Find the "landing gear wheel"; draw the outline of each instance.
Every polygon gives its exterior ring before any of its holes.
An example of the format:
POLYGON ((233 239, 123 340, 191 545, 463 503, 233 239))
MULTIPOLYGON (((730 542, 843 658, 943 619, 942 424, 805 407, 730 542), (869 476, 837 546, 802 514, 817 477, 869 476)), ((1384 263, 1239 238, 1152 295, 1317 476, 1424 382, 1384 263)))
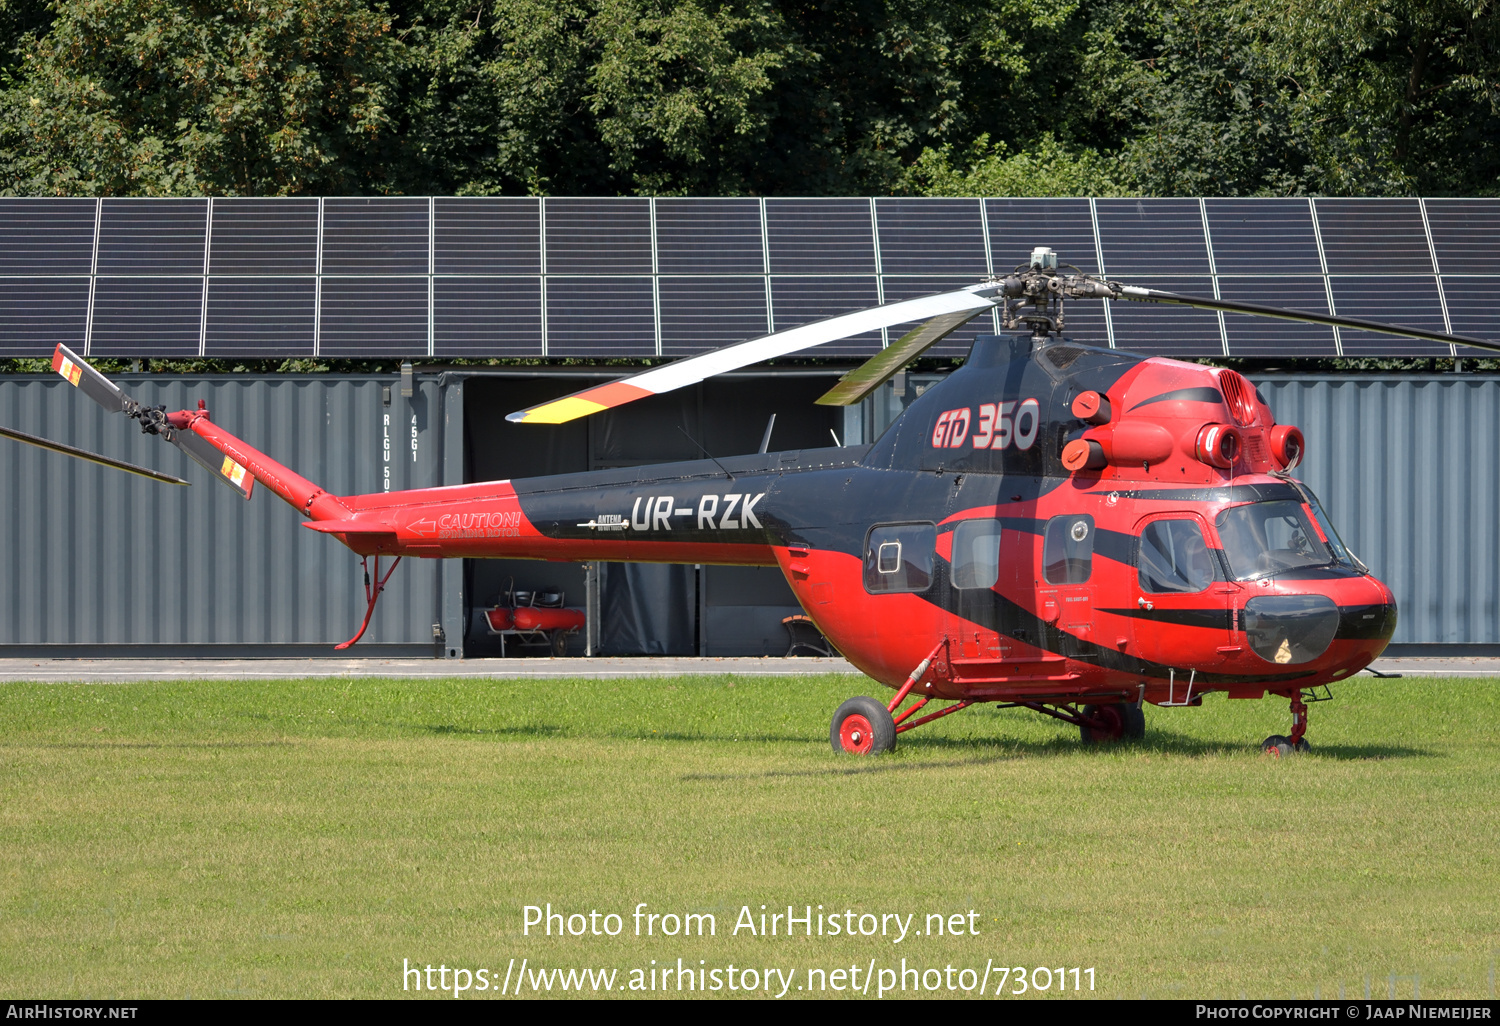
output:
POLYGON ((892 751, 896 743, 896 729, 891 714, 883 704, 869 697, 855 697, 844 702, 835 713, 831 723, 830 740, 834 752, 872 755, 892 751))
POLYGON ((1309 753, 1311 749, 1310 743, 1304 738, 1298 740, 1293 747, 1294 752, 1299 753, 1309 753))
POLYGON ((1271 735, 1262 742, 1261 747, 1263 754, 1278 758, 1284 758, 1292 754, 1296 751, 1287 737, 1280 735, 1271 735))
POLYGON ((1085 705, 1082 711, 1084 717, 1098 720, 1102 726, 1080 725, 1081 740, 1085 745, 1139 739, 1144 735, 1144 712, 1133 704, 1115 703, 1104 705, 1085 705))

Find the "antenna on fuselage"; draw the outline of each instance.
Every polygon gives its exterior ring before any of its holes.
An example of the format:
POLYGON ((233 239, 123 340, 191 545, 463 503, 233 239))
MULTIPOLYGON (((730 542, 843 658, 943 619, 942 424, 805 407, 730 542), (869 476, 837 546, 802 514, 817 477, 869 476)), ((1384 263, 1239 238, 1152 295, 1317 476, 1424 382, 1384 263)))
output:
POLYGON ((758 453, 763 454, 768 452, 776 417, 776 413, 772 413, 768 421, 758 453))

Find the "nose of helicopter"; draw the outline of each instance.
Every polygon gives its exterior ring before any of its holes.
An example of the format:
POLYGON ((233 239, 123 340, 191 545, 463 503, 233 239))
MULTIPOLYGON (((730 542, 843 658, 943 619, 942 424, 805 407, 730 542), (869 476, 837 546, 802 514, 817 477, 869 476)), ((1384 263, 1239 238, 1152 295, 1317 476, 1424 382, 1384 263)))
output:
POLYGON ((1307 664, 1330 652, 1339 664, 1348 664, 1352 670, 1361 668, 1383 651, 1394 632, 1397 618, 1394 597, 1383 583, 1369 576, 1334 582, 1327 589, 1287 591, 1253 597, 1245 603, 1243 625, 1251 651, 1266 661, 1283 665, 1307 664))

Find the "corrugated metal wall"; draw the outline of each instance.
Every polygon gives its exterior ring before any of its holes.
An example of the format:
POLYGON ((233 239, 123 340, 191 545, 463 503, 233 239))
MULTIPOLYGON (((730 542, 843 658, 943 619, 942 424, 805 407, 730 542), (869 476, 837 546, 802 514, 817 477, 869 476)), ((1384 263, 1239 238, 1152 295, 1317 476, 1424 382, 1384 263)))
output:
POLYGON ((1500 435, 1500 378, 1465 375, 1398 376, 1353 376, 1342 379, 1252 375, 1280 423, 1296 424, 1307 436, 1308 456, 1297 473, 1319 496, 1345 541, 1395 593, 1401 614, 1393 644, 1500 644, 1500 461, 1495 448, 1500 435))
MULTIPOLYGON (((0 379, 0 423, 189 478, 192 489, 169 487, 0 439, 0 645, 317 645, 324 650, 352 634, 364 610, 357 558, 336 543, 300 528, 297 513, 263 491, 247 504, 172 448, 99 409, 54 375, 0 379)), ((1494 446, 1500 435, 1500 378, 1463 375, 1324 377, 1253 376, 1281 422, 1301 426, 1310 450, 1300 473, 1319 495, 1346 541, 1395 592, 1402 609, 1395 644, 1500 645, 1500 472, 1494 446)), ((121 374, 121 385, 144 402, 185 409, 205 397, 217 422, 333 492, 378 491, 389 466, 392 489, 461 481, 461 453, 444 451, 445 406, 456 409, 463 385, 420 381, 413 400, 402 400, 395 381, 325 376, 263 378, 248 376, 153 379, 121 374), (382 406, 382 385, 392 385, 392 405, 382 406)), ((441 619, 453 639, 462 635, 461 566, 413 560, 399 568, 361 650, 373 654, 377 645, 417 646, 432 652, 431 625, 441 619)))
MULTIPOLYGON (((159 438, 143 435, 125 417, 108 414, 55 375, 0 378, 0 424, 171 473, 194 482, 191 488, 165 485, 4 439, 0 445, 0 645, 331 645, 351 637, 365 612, 359 560, 342 545, 301 528, 298 513, 262 488, 247 503, 159 438)), ((412 399, 401 398, 396 380, 356 379, 326 375, 269 378, 246 376, 149 378, 126 374, 115 379, 141 402, 182 410, 205 398, 215 421, 333 493, 380 491, 388 467, 392 489, 441 483, 443 423, 442 399, 436 382, 420 382, 412 399), (383 386, 391 386, 391 406, 383 406, 383 386)), ((363 644, 417 644, 432 652, 432 624, 438 620, 439 561, 408 560, 396 571, 363 644)))

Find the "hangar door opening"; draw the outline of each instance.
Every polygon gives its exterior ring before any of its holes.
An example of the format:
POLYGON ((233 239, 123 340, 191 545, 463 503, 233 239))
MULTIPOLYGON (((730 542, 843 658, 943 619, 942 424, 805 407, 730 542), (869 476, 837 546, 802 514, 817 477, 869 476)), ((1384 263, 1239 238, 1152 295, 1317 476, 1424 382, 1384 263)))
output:
MULTIPOLYGON (((757 452, 772 414, 776 418, 769 449, 823 448, 845 439, 846 410, 814 404, 843 371, 837 368, 728 375, 562 425, 523 425, 506 422, 505 414, 618 376, 550 370, 507 370, 466 376, 464 407, 465 482, 538 476, 702 459, 704 450, 718 458, 757 452)), ((590 627, 567 639, 565 655, 583 655, 590 635, 598 655, 784 655, 789 643, 782 619, 802 611, 777 568, 607 563, 584 564, 476 559, 464 561, 466 656, 552 655, 550 648, 493 632, 485 613, 516 594, 562 594, 566 606, 589 609, 590 627)))

